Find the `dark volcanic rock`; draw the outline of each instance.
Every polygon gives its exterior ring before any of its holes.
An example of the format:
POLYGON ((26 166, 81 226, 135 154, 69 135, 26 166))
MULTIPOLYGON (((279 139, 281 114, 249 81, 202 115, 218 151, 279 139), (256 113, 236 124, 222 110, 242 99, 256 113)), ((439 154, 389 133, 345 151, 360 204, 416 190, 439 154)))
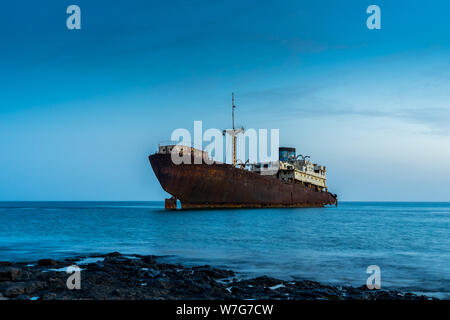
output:
POLYGON ((112 258, 114 257, 118 257, 122 256, 122 254, 118 252, 113 252, 109 253, 105 255, 104 256, 104 257, 108 257, 112 258))
POLYGON ((7 297, 14 297, 18 296, 22 294, 30 294, 35 292, 38 290, 44 289, 47 286, 45 282, 39 281, 30 281, 26 282, 14 282, 9 285, 5 287, 3 294, 7 297))
POLYGON ((135 255, 132 259, 117 252, 94 257, 105 257, 102 261, 81 266, 81 289, 67 289, 67 280, 70 275, 65 272, 60 272, 49 270, 49 266, 65 267, 77 263, 80 258, 70 258, 60 262, 49 259, 39 260, 37 265, 25 267, 25 263, 0 263, 0 300, 11 299, 20 299, 27 300, 34 296, 40 300, 71 299, 308 299, 349 299, 356 300, 405 299, 409 300, 426 299, 430 298, 409 293, 405 294, 396 291, 370 290, 363 286, 358 288, 329 286, 313 281, 285 281, 265 276, 249 279, 229 279, 236 276, 233 271, 214 268, 208 265, 192 267, 187 267, 177 264, 158 263, 156 256, 141 256, 135 255))
POLYGON ((0 267, 6 266, 10 266, 13 264, 11 262, 5 261, 0 261, 0 267))
POLYGON ((41 298, 43 300, 55 300, 57 299, 57 295, 54 293, 44 293, 41 298))
POLYGON ((148 264, 155 264, 156 262, 156 257, 152 255, 148 255, 150 256, 142 256, 141 259, 143 263, 148 264))
POLYGON ((58 264, 58 262, 52 259, 40 259, 42 260, 38 260, 38 265, 41 266, 53 266, 58 264))
POLYGON ((191 268, 193 269, 195 273, 202 273, 212 278, 217 279, 221 279, 231 277, 235 275, 234 271, 228 270, 224 270, 213 268, 208 265, 204 265, 206 266, 200 266, 191 268))
POLYGON ((11 267, 1 267, 0 270, 0 281, 12 281, 17 279, 19 275, 21 270, 17 268, 11 267))

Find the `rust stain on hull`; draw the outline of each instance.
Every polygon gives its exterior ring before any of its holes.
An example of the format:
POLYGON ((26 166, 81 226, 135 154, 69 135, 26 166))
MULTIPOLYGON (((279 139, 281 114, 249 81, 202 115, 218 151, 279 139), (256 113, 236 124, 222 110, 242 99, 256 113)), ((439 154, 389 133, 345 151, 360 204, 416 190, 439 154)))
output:
POLYGON ((175 199, 167 199, 170 208, 176 208, 176 199, 181 201, 181 208, 188 209, 215 208, 259 208, 282 207, 322 207, 326 205, 337 205, 337 199, 329 192, 320 192, 301 184, 286 182, 275 177, 262 175, 234 167, 228 164, 185 164, 175 165, 171 160, 170 154, 155 153, 149 157, 152 168, 163 189, 174 197, 175 199))

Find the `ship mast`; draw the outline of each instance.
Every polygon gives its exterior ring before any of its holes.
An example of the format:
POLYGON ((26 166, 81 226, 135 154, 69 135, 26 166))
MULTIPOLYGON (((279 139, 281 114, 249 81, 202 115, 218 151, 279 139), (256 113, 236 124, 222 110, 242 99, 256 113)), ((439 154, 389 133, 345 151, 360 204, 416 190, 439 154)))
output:
MULTIPOLYGON (((234 133, 232 137, 233 159, 233 163, 232 161, 233 166, 236 166, 236 136, 234 133)), ((236 107, 234 101, 234 93, 232 93, 232 124, 233 134, 235 130, 235 109, 236 107)))
POLYGON ((240 128, 236 129, 235 124, 235 108, 236 108, 235 104, 234 93, 232 93, 232 129, 223 130, 223 132, 224 136, 227 132, 232 138, 232 165, 235 166, 237 161, 236 158, 236 147, 237 137, 236 139, 237 134, 242 133, 243 133, 244 129, 240 128))

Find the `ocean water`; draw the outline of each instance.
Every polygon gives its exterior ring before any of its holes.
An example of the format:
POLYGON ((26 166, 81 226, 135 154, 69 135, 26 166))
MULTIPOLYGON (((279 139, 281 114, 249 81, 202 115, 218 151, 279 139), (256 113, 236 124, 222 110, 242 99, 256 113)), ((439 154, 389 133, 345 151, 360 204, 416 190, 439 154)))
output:
POLYGON ((62 258, 74 255, 119 251, 126 254, 153 254, 163 256, 163 260, 188 264, 208 264, 237 271, 243 276, 268 275, 284 279, 308 279, 330 284, 360 286, 366 283, 368 266, 376 265, 381 268, 381 288, 415 292, 450 299, 450 203, 403 203, 343 202, 337 207, 307 209, 303 208, 287 209, 260 209, 165 211, 162 202, 0 202, 0 260, 27 261, 43 258, 62 258))

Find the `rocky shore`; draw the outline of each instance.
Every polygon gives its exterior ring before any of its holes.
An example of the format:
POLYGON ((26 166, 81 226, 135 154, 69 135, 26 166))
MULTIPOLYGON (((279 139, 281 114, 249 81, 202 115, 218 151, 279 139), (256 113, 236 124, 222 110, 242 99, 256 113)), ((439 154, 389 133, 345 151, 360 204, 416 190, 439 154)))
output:
POLYGON ((284 281, 264 276, 250 279, 240 279, 233 271, 217 269, 207 265, 192 267, 158 262, 156 256, 126 255, 115 252, 104 255, 72 258, 58 261, 50 259, 45 259, 34 262, 22 263, 0 262, 0 300, 44 300, 77 299, 167 299, 172 300, 189 299, 282 299, 321 300, 325 299, 340 300, 344 299, 369 300, 381 299, 394 300, 428 300, 432 298, 408 293, 380 290, 368 290, 365 285, 357 288, 348 286, 339 287, 326 285, 313 281, 284 281), (76 265, 80 267, 81 289, 68 289, 67 280, 72 274, 67 274, 67 266, 76 265))

